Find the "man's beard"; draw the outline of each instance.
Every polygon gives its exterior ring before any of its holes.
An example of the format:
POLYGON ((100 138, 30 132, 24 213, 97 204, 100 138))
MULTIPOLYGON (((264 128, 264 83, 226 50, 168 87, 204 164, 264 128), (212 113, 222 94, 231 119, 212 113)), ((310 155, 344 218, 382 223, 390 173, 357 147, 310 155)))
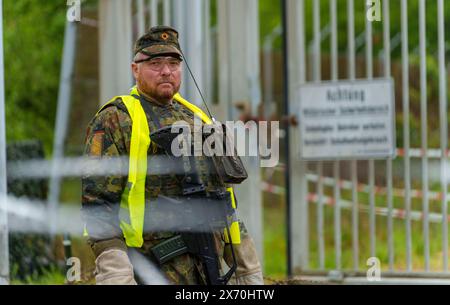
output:
POLYGON ((176 93, 180 89, 180 85, 176 86, 173 81, 167 80, 162 80, 156 87, 152 88, 149 86, 144 82, 138 82, 139 88, 145 94, 161 102, 171 100, 176 93), (162 83, 169 83, 171 84, 173 89, 172 90, 168 89, 162 90, 157 88, 162 83))

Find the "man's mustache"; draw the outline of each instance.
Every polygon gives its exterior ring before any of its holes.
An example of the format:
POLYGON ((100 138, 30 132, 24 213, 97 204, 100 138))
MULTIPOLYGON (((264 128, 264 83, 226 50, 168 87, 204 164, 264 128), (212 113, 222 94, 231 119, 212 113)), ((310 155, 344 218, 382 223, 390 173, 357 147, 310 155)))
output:
POLYGON ((166 83, 169 83, 173 86, 175 86, 175 82, 172 80, 160 80, 162 81, 158 82, 158 85, 166 83))

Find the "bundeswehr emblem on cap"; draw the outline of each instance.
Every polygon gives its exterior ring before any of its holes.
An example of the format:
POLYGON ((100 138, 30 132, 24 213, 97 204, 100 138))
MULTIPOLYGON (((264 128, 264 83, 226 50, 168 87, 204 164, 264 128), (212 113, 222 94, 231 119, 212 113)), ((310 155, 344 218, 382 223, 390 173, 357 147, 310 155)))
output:
POLYGON ((178 32, 171 27, 167 26, 157 26, 152 28, 137 40, 134 47, 134 54, 141 52, 149 56, 166 55, 164 54, 175 56, 181 59, 182 55, 180 47, 178 40, 178 32))

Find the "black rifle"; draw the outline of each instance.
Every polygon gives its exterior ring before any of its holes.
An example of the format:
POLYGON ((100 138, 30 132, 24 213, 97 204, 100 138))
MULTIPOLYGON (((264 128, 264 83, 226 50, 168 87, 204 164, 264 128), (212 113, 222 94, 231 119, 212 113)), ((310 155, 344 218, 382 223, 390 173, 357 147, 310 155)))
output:
MULTIPOLYGON (((151 133, 149 138, 171 158, 178 168, 186 169, 180 176, 183 195, 181 200, 159 195, 160 203, 157 208, 178 211, 179 219, 175 225, 182 233, 153 247, 152 252, 159 263, 163 264, 174 257, 187 252, 197 256, 202 262, 206 275, 207 285, 226 285, 236 269, 237 265, 229 227, 229 218, 233 212, 230 192, 218 189, 212 192, 206 192, 206 188, 195 169, 195 158, 192 153, 188 156, 174 157, 171 150, 172 141, 181 133, 171 133, 172 127, 168 126, 151 133), (219 262, 213 232, 226 229, 229 239, 233 261, 233 265, 225 275, 220 274, 219 262)), ((209 169, 212 170, 213 166, 209 163, 209 169)), ((154 216, 159 214, 151 212, 154 216)))

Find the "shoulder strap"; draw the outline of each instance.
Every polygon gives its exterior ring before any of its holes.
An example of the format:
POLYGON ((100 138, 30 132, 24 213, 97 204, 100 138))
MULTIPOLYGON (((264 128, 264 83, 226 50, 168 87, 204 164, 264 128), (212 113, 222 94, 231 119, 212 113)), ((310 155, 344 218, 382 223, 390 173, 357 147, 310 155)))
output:
POLYGON ((185 99, 178 93, 176 93, 174 97, 175 100, 180 103, 184 106, 190 110, 195 114, 200 117, 205 124, 211 124, 212 122, 208 115, 207 115, 197 106, 189 102, 185 99))
MULTIPOLYGON (((133 98, 134 96, 140 103, 145 112, 148 113, 154 123, 159 130, 161 127, 160 121, 149 104, 149 103, 144 100, 143 100, 142 96, 133 94, 133 98)), ((150 124, 149 125, 150 127, 150 124)))
POLYGON ((125 107, 124 99, 123 101, 124 96, 115 96, 115 97, 108 101, 108 102, 101 106, 99 110, 97 111, 96 116, 102 111, 107 108, 111 106, 115 106, 119 109, 125 112, 130 115, 128 110, 126 106, 125 107))

